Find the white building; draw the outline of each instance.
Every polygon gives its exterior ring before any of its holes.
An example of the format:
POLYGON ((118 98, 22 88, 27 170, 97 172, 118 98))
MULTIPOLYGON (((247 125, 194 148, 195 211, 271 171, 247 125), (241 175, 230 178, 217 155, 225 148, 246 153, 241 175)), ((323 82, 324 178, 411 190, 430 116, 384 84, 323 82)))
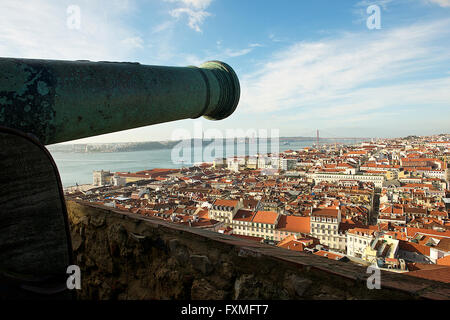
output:
POLYGON ((347 247, 347 255, 353 257, 362 258, 367 245, 369 245, 374 238, 374 230, 367 229, 361 228, 355 228, 347 231, 346 237, 347 247))
POLYGON ((224 168, 226 165, 226 158, 216 158, 213 162, 213 168, 217 169, 220 168, 224 168))
POLYGON ((239 209, 243 207, 243 202, 239 200, 228 200, 216 199, 212 205, 211 209, 209 211, 209 215, 210 219, 213 219, 219 221, 224 222, 227 226, 231 224, 233 218, 239 209))
POLYGON ((252 156, 247 159, 247 167, 252 169, 256 169, 258 165, 258 158, 253 156, 252 156))
POLYGON ((93 171, 93 185, 96 186, 102 186, 110 184, 111 178, 111 172, 109 171, 99 170, 101 171, 93 171))
POLYGON ((274 236, 276 227, 280 218, 280 214, 276 212, 272 211, 261 211, 253 212, 249 210, 240 209, 237 213, 233 218, 232 222, 233 232, 235 234, 263 238, 269 240, 274 240, 274 236))
POLYGON ((343 180, 354 180, 364 182, 370 182, 374 183, 375 187, 381 188, 385 179, 384 175, 360 174, 351 174, 329 173, 315 173, 310 176, 316 184, 322 182, 335 182, 343 180))
POLYGON ((280 169, 285 170, 283 171, 291 170, 295 168, 297 164, 297 159, 293 158, 280 158, 280 169))
POLYGON ((272 169, 272 163, 271 158, 264 156, 260 157, 258 157, 258 169, 272 169))
POLYGON ((428 170, 423 172, 423 176, 427 177, 436 178, 443 180, 445 180, 447 176, 445 170, 428 170))
POLYGON ((346 241, 346 235, 339 230, 339 225, 341 221, 341 214, 340 209, 335 209, 328 208, 324 209, 313 209, 311 213, 311 221, 310 219, 311 228, 310 228, 312 236, 319 239, 321 244, 329 247, 329 248, 341 251, 345 251, 346 241))
POLYGON ((122 186, 126 185, 126 177, 123 177, 119 175, 114 175, 112 179, 113 185, 116 186, 122 186))
MULTIPOLYGON (((227 160, 227 169, 231 171, 238 172, 241 165, 242 165, 240 159, 236 158, 230 158, 228 159, 227 160)), ((245 161, 244 162, 245 164, 245 161)))
POLYGON ((439 239, 439 240, 438 244, 434 247, 430 247, 430 259, 431 259, 433 263, 437 263, 437 260, 447 256, 450 255, 450 238, 446 238, 442 239, 439 239))

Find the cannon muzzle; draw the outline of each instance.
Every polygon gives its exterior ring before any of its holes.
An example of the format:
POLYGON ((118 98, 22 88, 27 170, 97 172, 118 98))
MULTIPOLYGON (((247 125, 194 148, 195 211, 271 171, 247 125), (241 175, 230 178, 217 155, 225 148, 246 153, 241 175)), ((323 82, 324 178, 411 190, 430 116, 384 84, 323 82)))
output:
POLYGON ((174 67, 141 65, 137 63, 41 60, 32 59, 0 58, 0 126, 10 127, 35 136, 44 144, 51 144, 139 127, 182 119, 204 117, 213 120, 223 119, 231 115, 237 107, 240 95, 239 81, 233 69, 225 63, 217 61, 209 61, 198 67, 174 67))

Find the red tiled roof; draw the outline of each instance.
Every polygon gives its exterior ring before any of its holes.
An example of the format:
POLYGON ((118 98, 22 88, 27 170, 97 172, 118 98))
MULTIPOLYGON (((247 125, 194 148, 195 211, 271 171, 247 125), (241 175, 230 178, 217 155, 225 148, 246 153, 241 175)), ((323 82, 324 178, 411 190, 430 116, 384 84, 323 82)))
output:
POLYGON ((259 211, 254 215, 253 222, 256 223, 271 224, 275 224, 279 214, 275 212, 271 211, 259 211))
POLYGON ((254 213, 250 210, 241 209, 237 211, 237 212, 233 218, 233 220, 240 221, 251 221, 254 215, 254 213))
POLYGON ((235 207, 238 203, 238 200, 229 200, 217 199, 216 201, 215 199, 214 205, 219 206, 235 207))
POLYGON ((312 214, 313 216, 317 216, 334 217, 338 217, 338 210, 336 209, 332 209, 314 208, 312 214))
POLYGON ((361 233, 365 235, 374 235, 372 234, 376 231, 374 230, 363 228, 353 228, 348 230, 349 233, 356 234, 361 233))
POLYGON ((442 232, 430 229, 417 228, 407 227, 407 236, 409 237, 413 237, 418 233, 430 235, 432 235, 436 237, 450 238, 450 230, 449 230, 442 232))
POLYGON ((436 264, 438 265, 442 265, 449 266, 450 268, 450 255, 448 255, 439 259, 437 259, 436 264))
POLYGON ((413 242, 409 242, 401 240, 399 242, 399 248, 406 251, 415 252, 420 253, 427 256, 430 256, 430 247, 425 245, 419 244, 413 242))
POLYGON ((439 241, 439 242, 436 246, 436 248, 443 251, 446 251, 450 252, 450 238, 444 238, 439 241))
POLYGON ((286 231, 302 233, 310 233, 310 217, 290 216, 285 215, 281 215, 279 220, 278 222, 277 229, 281 231, 286 231))
POLYGON ((305 247, 309 247, 315 243, 315 239, 313 238, 308 238, 298 239, 294 236, 293 235, 287 237, 280 242, 277 246, 283 248, 290 250, 297 251, 301 252, 304 251, 305 247))
POLYGON ((314 254, 319 256, 326 257, 331 260, 339 260, 345 257, 344 256, 344 255, 339 254, 335 253, 328 252, 326 251, 322 251, 322 250, 314 253, 314 254))

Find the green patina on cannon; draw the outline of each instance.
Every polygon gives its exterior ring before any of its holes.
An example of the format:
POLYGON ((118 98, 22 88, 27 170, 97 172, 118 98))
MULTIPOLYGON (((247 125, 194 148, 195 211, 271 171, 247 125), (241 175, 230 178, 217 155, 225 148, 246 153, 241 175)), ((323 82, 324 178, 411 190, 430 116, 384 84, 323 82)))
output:
POLYGON ((230 116, 236 108, 240 97, 240 87, 238 78, 232 68, 223 62, 215 61, 206 62, 199 67, 169 67, 140 65, 139 63, 115 62, 65 61, 5 58, 0 58, 0 126, 10 127, 33 135, 46 145, 165 122, 203 116, 212 120, 219 120, 230 116))
POLYGON ((235 73, 227 64, 216 61, 207 62, 199 67, 175 67, 145 66, 135 63, 72 61, 53 61, 26 59, 0 58, 0 277, 0 298, 27 299, 31 298, 70 299, 74 296, 67 286, 67 267, 74 264, 65 202, 58 170, 45 145, 181 119, 204 117, 214 120, 224 119, 233 113, 237 106, 240 94, 239 82, 235 73))

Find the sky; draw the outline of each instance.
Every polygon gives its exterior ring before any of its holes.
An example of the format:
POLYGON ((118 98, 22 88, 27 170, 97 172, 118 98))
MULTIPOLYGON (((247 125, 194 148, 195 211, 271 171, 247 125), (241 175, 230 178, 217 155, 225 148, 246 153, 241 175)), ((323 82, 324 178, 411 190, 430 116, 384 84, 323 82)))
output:
POLYGON ((228 129, 278 129, 281 136, 314 136, 317 129, 323 137, 392 137, 450 133, 450 0, 381 0, 377 1, 295 0, 125 0, 57 0, 1 0, 0 5, 0 56, 49 59, 107 61, 136 61, 142 64, 176 66, 198 65, 209 60, 221 60, 232 66, 240 79, 241 95, 239 106, 232 116, 222 121, 196 120, 183 120, 82 139, 74 142, 124 142, 172 139, 176 129, 181 128, 194 132, 194 124, 200 124, 204 130, 214 128, 224 131, 228 129), (379 8, 379 21, 374 17, 373 4, 379 8))

